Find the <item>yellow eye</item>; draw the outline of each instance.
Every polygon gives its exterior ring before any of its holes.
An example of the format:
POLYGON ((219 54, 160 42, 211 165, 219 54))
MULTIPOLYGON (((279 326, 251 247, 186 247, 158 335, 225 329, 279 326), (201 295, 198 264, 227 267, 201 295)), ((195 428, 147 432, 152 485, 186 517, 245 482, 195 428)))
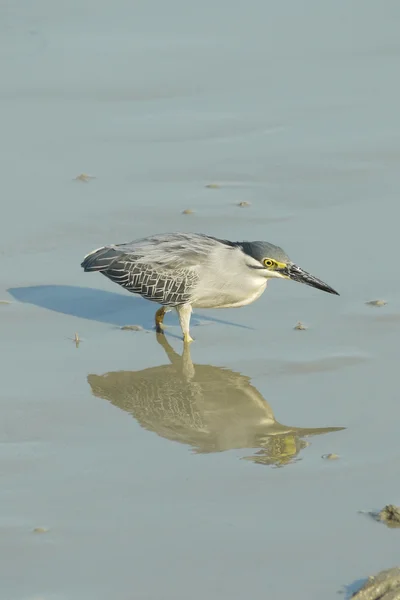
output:
POLYGON ((276 264, 272 259, 267 258, 263 260, 263 265, 269 269, 275 268, 276 264))

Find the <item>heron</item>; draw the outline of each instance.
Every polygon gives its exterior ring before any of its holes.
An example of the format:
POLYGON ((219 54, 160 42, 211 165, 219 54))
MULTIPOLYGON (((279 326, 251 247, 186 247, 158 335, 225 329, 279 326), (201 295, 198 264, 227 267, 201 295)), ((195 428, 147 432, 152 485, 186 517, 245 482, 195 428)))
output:
POLYGON ((174 308, 177 312, 184 342, 189 343, 193 341, 190 332, 190 321, 193 308, 235 308, 248 305, 258 299, 265 290, 269 279, 289 279, 306 284, 330 294, 339 295, 333 288, 293 263, 282 248, 266 241, 249 241, 235 242, 200 233, 186 233, 179 232, 153 235, 127 243, 107 245, 92 251, 85 256, 81 265, 85 272, 97 271, 129 291, 162 306, 155 312, 155 326, 157 333, 164 333, 164 315, 174 308))

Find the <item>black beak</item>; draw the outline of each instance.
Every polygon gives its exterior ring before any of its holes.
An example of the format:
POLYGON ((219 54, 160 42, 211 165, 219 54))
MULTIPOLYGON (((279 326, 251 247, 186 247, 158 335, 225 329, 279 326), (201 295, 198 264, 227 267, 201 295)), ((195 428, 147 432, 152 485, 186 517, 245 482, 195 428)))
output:
POLYGON ((319 279, 315 277, 301 268, 294 264, 288 264, 281 272, 292 280, 309 285, 310 286, 321 290, 334 295, 338 295, 340 294, 331 287, 319 279))

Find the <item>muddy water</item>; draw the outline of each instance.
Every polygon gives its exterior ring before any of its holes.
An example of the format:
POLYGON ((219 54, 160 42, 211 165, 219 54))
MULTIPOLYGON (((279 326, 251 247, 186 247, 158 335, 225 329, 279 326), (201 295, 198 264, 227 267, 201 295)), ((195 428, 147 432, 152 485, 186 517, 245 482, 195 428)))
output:
POLYGON ((278 599, 334 598, 344 583, 391 566, 400 549, 397 533, 357 513, 399 502, 398 389, 400 283, 396 275, 400 189, 398 124, 399 8, 396 3, 353 2, 323 6, 316 2, 202 3, 195 7, 182 2, 69 2, 68 8, 43 0, 32 3, 7 3, 0 8, 2 218, 0 222, 0 301, 1 344, 0 595, 8 600, 59 599, 243 599, 262 595, 278 599), (264 239, 283 246, 293 260, 340 291, 338 298, 292 282, 273 282, 259 302, 240 310, 200 311, 193 318, 194 345, 184 357, 176 317, 167 314, 167 340, 159 344, 152 330, 154 306, 123 292, 100 275, 83 274, 78 264, 93 247, 172 230, 199 231, 229 239, 264 239), (388 303, 379 307, 364 303, 381 298, 388 303), (120 329, 125 325, 139 325, 139 331, 120 329), (339 460, 323 460, 326 454, 338 454, 339 460), (307 329, 293 329, 300 320, 307 329))

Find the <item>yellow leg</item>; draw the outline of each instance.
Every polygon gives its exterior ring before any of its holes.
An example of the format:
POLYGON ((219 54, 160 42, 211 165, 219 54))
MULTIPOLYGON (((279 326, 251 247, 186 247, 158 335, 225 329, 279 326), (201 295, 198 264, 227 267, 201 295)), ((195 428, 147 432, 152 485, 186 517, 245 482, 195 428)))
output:
POLYGON ((155 322, 156 332, 160 334, 164 334, 164 328, 163 323, 164 317, 167 311, 165 307, 163 306, 155 312, 155 322))

